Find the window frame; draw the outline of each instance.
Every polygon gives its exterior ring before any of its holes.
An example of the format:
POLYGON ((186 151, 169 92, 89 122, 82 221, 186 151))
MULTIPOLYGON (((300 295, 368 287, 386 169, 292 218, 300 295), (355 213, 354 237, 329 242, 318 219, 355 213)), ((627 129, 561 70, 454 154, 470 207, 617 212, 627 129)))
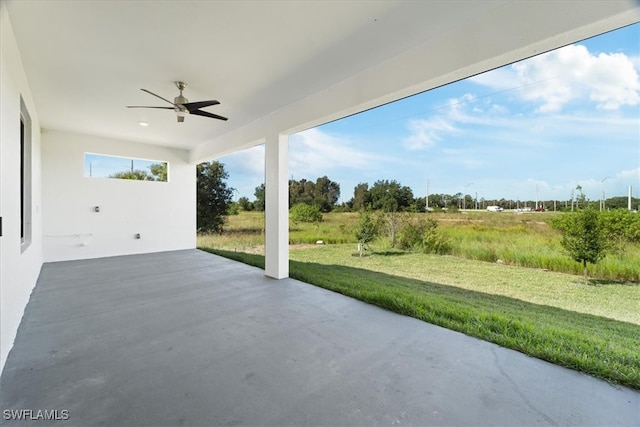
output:
POLYGON ((32 120, 25 103, 21 96, 20 101, 20 180, 20 238, 21 252, 23 252, 31 245, 32 239, 32 141, 32 120))

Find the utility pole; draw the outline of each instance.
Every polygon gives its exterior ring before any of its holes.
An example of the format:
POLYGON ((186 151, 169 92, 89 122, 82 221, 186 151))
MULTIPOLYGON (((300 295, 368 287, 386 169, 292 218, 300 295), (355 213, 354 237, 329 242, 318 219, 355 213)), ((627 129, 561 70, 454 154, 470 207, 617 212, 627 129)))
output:
MULTIPOLYGON (((463 194, 463 210, 466 210, 466 194, 463 194)), ((466 191, 466 188, 473 184, 474 183, 469 183, 464 186, 463 193, 467 192, 466 191)))
POLYGON ((425 209, 428 213, 429 207, 429 180, 427 177, 426 190, 426 202, 425 209))
POLYGON ((609 177, 610 179, 609 175, 601 180, 601 188, 600 207, 600 211, 602 211, 604 209, 605 205, 604 193, 603 184, 609 177))
POLYGON ((574 191, 572 188, 571 195, 571 210, 573 213, 574 209, 574 191))

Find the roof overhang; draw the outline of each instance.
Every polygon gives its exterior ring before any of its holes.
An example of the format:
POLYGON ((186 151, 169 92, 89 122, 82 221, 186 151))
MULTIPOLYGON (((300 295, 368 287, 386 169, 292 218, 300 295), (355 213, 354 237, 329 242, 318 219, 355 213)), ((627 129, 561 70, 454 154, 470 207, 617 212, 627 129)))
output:
POLYGON ((640 8, 634 0, 574 1, 442 1, 408 2, 388 1, 328 2, 247 1, 240 2, 196 1, 95 1, 91 2, 8 0, 8 10, 42 127, 187 149, 193 162, 206 160, 261 143, 266 135, 293 133, 411 95, 639 21, 640 8), (205 109, 230 118, 227 122, 192 116, 177 124, 174 112, 168 110, 126 109, 126 105, 163 105, 162 101, 138 90, 143 87, 170 99, 178 94, 174 80, 186 81, 191 86, 184 92, 190 101, 218 99, 221 105, 205 109), (149 122, 149 127, 141 128, 138 121, 149 122))

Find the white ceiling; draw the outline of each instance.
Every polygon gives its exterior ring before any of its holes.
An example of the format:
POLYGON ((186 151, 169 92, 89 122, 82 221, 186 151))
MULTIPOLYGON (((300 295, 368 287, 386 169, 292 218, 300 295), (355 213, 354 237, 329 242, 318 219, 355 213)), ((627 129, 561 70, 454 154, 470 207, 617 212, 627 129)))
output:
POLYGON ((315 124, 398 98, 532 54, 637 21, 640 14, 634 0, 578 2, 572 1, 541 2, 533 1, 201 1, 51 1, 8 0, 7 6, 42 127, 190 149, 209 147, 199 157, 219 151, 212 144, 231 135, 250 135, 243 131, 282 112, 295 116, 295 106, 308 106, 307 116, 289 119, 288 127, 315 124), (182 80, 190 84, 184 95, 191 101, 218 99, 222 104, 204 109, 230 118, 225 122, 191 115, 179 124, 171 110, 127 109, 126 105, 168 106, 161 101, 139 90, 145 88, 171 100, 178 94, 174 80, 182 80), (315 112, 314 99, 327 104, 315 112), (421 68, 411 75, 411 63, 421 68), (336 112, 331 112, 331 101, 336 99, 336 112), (138 121, 148 121, 149 127, 139 127, 138 121), (365 77, 376 79, 364 86, 365 77), (483 62, 484 55, 494 60, 483 62), (422 55, 413 59, 406 54, 422 55))

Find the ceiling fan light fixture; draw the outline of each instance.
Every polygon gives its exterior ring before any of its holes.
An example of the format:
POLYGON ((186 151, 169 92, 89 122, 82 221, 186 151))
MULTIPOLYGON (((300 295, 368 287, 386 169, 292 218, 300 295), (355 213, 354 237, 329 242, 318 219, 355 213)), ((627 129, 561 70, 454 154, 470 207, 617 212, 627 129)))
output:
POLYGON ((216 100, 211 100, 195 102, 190 102, 187 98, 183 96, 182 92, 187 86, 186 82, 176 81, 176 85, 180 91, 180 95, 174 98, 173 103, 167 99, 148 90, 143 88, 141 90, 172 105, 172 107, 148 106, 127 106, 127 108, 141 108, 164 109, 169 110, 173 109, 176 113, 178 122, 184 122, 185 117, 188 115, 196 115, 225 121, 229 119, 225 117, 202 110, 202 108, 221 104, 216 100))

